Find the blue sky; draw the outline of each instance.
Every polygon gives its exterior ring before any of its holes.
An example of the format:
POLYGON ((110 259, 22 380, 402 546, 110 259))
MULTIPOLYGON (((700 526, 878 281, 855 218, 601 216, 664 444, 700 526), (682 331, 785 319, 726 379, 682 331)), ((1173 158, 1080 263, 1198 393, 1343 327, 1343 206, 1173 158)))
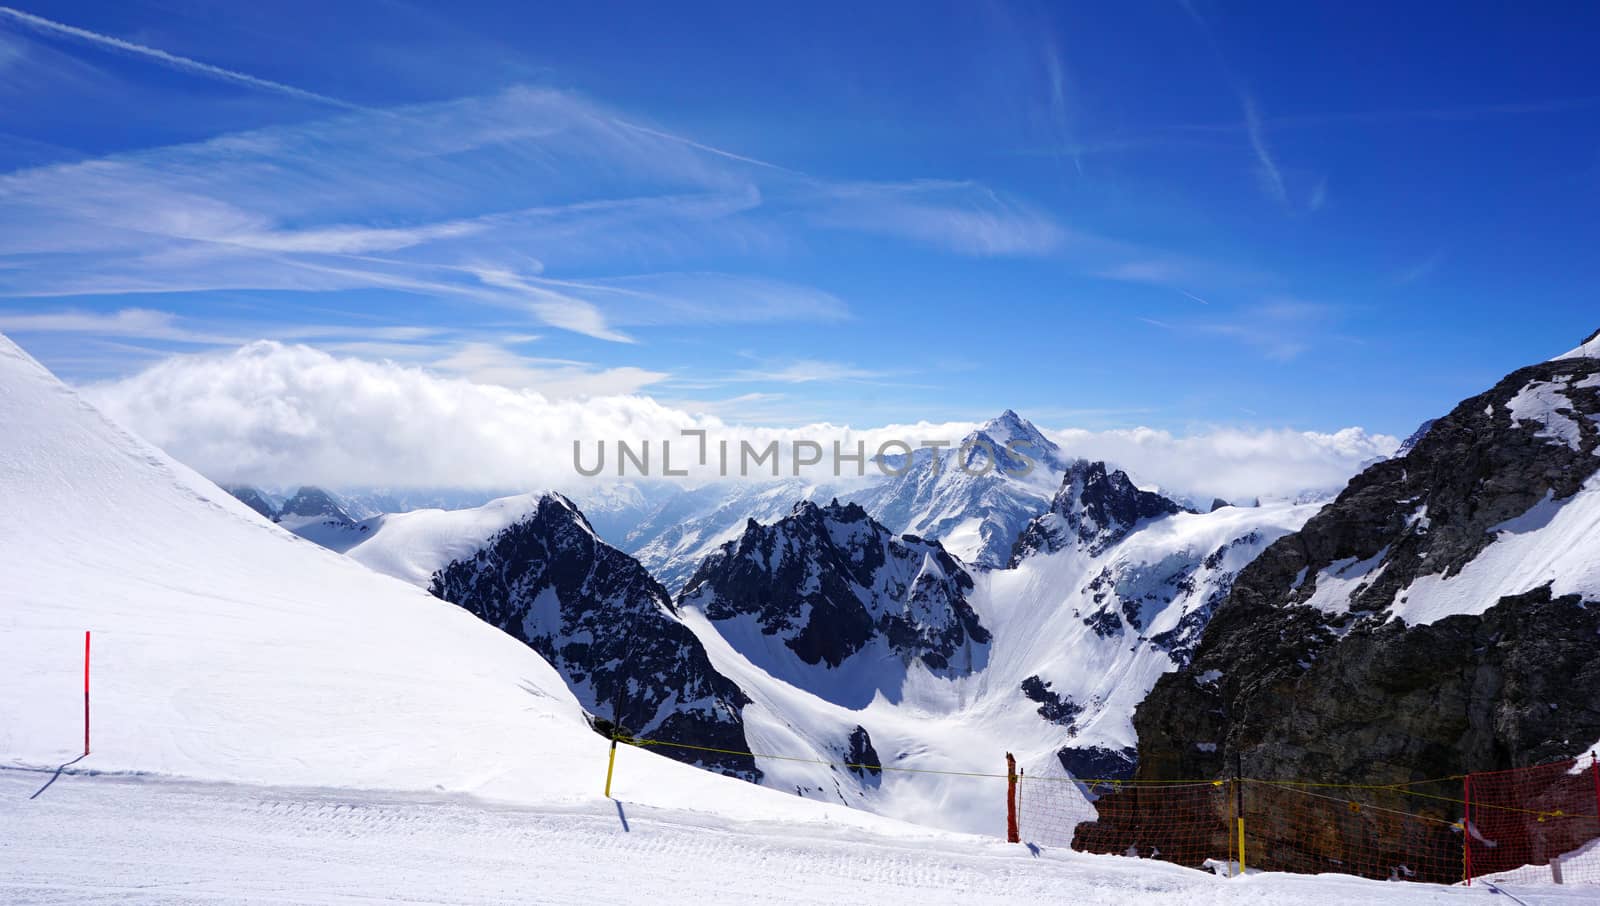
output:
POLYGON ((879 424, 985 418, 1008 406, 1053 427, 1281 426, 1322 431, 1353 425, 1399 435, 1520 365, 1562 353, 1599 326, 1596 201, 1600 199, 1600 85, 1589 45, 1600 11, 1583 5, 1462 5, 1143 3, 694 4, 670 10, 646 4, 172 3, 29 3, 0 13, 0 327, 70 381, 121 379, 175 353, 220 352, 262 337, 557 395, 636 393, 736 422, 879 424))

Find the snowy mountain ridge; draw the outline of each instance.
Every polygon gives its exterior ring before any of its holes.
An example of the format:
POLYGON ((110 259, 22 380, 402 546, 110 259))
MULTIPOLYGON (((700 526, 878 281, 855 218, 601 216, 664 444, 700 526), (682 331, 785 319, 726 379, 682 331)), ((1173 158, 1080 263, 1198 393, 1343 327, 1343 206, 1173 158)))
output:
POLYGON ((1183 507, 1157 493, 1138 489, 1122 470, 1109 470, 1104 462, 1091 462, 1079 459, 1068 466, 1059 489, 1051 501, 1048 511, 1030 521, 1016 541, 1010 558, 1013 565, 1036 552, 1053 553, 1069 546, 1076 546, 1094 554, 1102 552, 1145 522, 1182 511, 1183 507))
POLYGON ((1050 499, 1067 462, 1060 448, 1026 420, 1010 409, 966 435, 958 445, 944 450, 921 449, 893 464, 904 471, 851 495, 875 519, 895 530, 937 540, 966 564, 982 569, 1006 566, 1019 533, 1050 499))
POLYGON ((796 503, 789 515, 768 526, 749 520, 743 534, 703 561, 678 597, 679 607, 701 612, 735 648, 776 677, 839 703, 864 704, 877 694, 898 697, 906 666, 917 661, 936 675, 969 673, 981 666, 990 636, 967 601, 974 582, 963 566, 937 543, 908 535, 897 537, 871 518, 859 504, 832 502, 822 507, 805 500, 796 503))

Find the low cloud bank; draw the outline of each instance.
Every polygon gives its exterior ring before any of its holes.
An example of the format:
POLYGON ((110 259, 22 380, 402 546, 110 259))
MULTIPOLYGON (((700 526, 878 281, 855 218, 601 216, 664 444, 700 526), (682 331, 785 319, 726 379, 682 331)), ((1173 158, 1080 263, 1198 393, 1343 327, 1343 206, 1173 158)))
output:
MULTIPOLYGON (((924 422, 860 429, 827 424, 780 428, 733 426, 637 395, 568 399, 442 376, 412 366, 333 356, 315 348, 263 341, 227 353, 173 357, 127 379, 85 387, 89 399, 123 424, 215 480, 276 486, 309 483, 333 487, 576 488, 617 475, 616 442, 650 441, 651 476, 661 477, 663 439, 672 442, 671 467, 689 469, 689 481, 705 480, 718 471, 720 441, 730 444, 730 475, 739 476, 742 445, 761 450, 778 441, 783 475, 790 475, 796 442, 817 442, 823 462, 804 471, 810 478, 831 479, 835 441, 846 455, 864 449, 870 455, 891 441, 960 440, 973 424, 924 422), (579 476, 574 467, 574 442, 580 442, 584 467, 593 468, 600 440, 607 441, 606 471, 592 480, 579 476), (698 439, 683 431, 706 431, 708 463, 700 467, 698 439)), ((1398 440, 1351 427, 1334 433, 1225 429, 1182 435, 1143 428, 1106 431, 1070 429, 1046 432, 1072 455, 1107 460, 1127 470, 1140 482, 1201 499, 1291 496, 1309 489, 1337 489, 1368 460, 1392 454, 1398 440)), ((769 463, 747 469, 751 477, 771 478, 769 463)), ((843 469, 853 476, 856 464, 846 459, 843 469)))

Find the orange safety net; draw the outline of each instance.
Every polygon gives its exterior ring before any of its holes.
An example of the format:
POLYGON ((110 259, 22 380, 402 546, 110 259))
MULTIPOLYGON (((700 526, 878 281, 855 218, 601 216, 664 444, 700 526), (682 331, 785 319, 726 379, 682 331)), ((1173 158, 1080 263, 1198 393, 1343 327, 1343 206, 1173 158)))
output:
POLYGON ((1473 875, 1511 883, 1522 882, 1600 885, 1600 766, 1591 758, 1516 770, 1473 774, 1467 780, 1465 792, 1467 823, 1470 830, 1467 854, 1473 875))
POLYGON ((1314 873, 1334 872, 1376 879, 1454 884, 1485 876, 1508 881, 1600 885, 1600 769, 1589 760, 1462 777, 1372 785, 1277 781, 1248 778, 1181 782, 1078 780, 1055 771, 1023 774, 1015 795, 1021 840, 1087 852, 1156 859, 1232 875, 1244 869, 1314 873))
POLYGON ((1122 781, 1076 781, 1061 774, 1028 774, 1018 786, 1018 823, 1022 840, 1044 846, 1068 847, 1079 851, 1158 859, 1192 867, 1210 867, 1224 873, 1235 859, 1232 823, 1233 784, 1208 782, 1144 784, 1122 781))

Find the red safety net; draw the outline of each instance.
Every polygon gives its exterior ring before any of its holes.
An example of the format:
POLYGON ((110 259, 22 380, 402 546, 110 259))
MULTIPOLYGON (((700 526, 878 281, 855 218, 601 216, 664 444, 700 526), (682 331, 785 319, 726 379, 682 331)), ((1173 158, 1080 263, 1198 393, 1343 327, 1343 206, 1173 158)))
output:
POLYGON ((1022 841, 1088 852, 1157 859, 1228 875, 1239 872, 1241 849, 1245 869, 1313 873, 1342 873, 1376 879, 1454 884, 1484 877, 1510 882, 1600 884, 1600 769, 1587 759, 1509 771, 1441 779, 1364 785, 1242 779, 1178 782, 1091 781, 1045 772, 1024 774, 1017 788, 1017 823, 1022 841))
POLYGON ((1465 795, 1469 834, 1468 853, 1472 875, 1510 883, 1600 884, 1600 770, 1593 757, 1517 770, 1472 774, 1467 780, 1465 795))
POLYGON ((1023 841, 1089 852, 1158 859, 1193 867, 1208 867, 1226 873, 1230 861, 1236 861, 1230 822, 1234 792, 1232 783, 1208 782, 1143 784, 1125 781, 1077 781, 1062 774, 1026 774, 1018 788, 1018 823, 1023 841))

